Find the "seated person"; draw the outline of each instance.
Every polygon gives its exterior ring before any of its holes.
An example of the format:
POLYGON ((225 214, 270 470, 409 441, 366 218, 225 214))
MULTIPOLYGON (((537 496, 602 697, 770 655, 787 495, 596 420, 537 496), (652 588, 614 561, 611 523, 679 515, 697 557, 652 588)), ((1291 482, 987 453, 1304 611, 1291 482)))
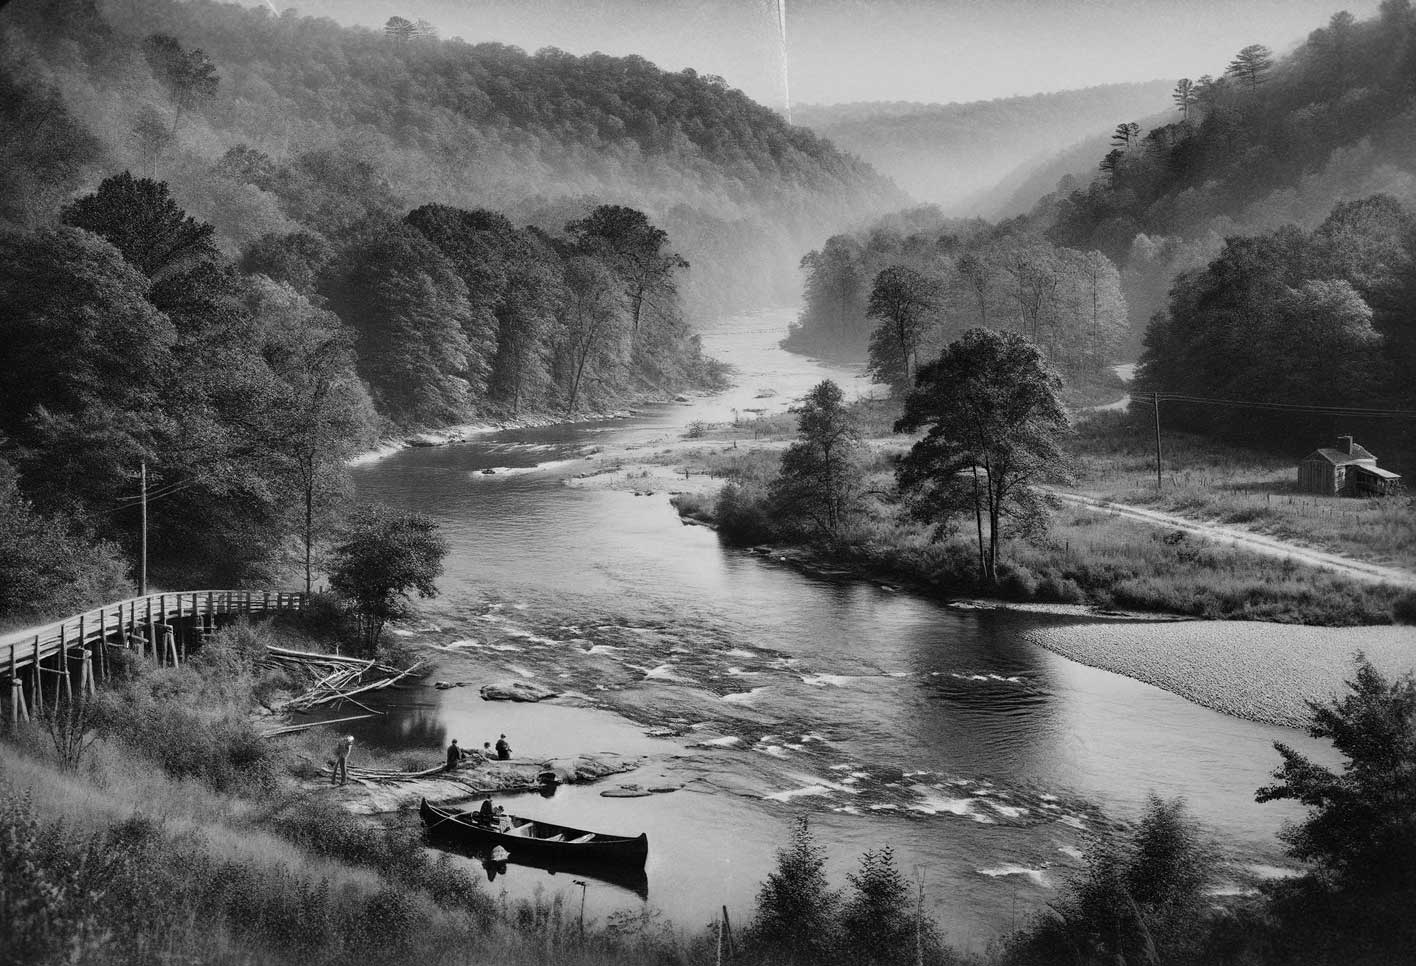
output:
POLYGON ((485 799, 476 815, 476 819, 479 824, 490 826, 494 825, 494 811, 491 799, 485 799))

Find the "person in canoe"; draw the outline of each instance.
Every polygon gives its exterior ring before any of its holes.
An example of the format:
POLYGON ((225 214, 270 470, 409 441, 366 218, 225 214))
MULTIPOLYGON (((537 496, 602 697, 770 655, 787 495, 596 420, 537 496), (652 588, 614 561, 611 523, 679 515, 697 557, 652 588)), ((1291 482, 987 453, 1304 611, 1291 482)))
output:
POLYGON ((454 738, 448 747, 446 754, 446 763, 445 770, 449 772, 455 771, 460 763, 462 757, 462 753, 458 743, 458 739, 454 738))
POLYGON ((479 824, 490 827, 494 825, 495 821, 495 814, 493 804, 490 798, 485 799, 475 816, 475 821, 479 824))
POLYGON ((509 760, 512 756, 511 747, 507 741, 507 737, 503 732, 496 744, 496 749, 498 760, 509 760))

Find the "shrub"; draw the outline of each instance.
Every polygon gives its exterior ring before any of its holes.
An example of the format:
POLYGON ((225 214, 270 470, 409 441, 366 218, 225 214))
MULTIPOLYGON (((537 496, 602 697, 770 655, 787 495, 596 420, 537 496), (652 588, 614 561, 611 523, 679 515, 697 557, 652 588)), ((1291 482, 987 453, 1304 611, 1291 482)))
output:
POLYGON ((1021 600, 1031 600, 1036 596, 1038 587, 1037 579, 1029 569, 1019 564, 1004 562, 998 564, 998 583, 1001 593, 1006 597, 1021 600))
POLYGON ((758 488, 728 484, 720 492, 714 512, 717 521, 719 534, 730 544, 744 546, 771 540, 775 534, 765 503, 764 495, 758 488))
POLYGON ((1036 599, 1044 601, 1062 603, 1080 603, 1086 599, 1085 593, 1077 582, 1069 578, 1048 573, 1039 580, 1036 589, 1036 599))
POLYGON ((1409 591, 1395 599, 1392 608, 1393 620, 1397 623, 1411 625, 1416 625, 1416 591, 1409 591))

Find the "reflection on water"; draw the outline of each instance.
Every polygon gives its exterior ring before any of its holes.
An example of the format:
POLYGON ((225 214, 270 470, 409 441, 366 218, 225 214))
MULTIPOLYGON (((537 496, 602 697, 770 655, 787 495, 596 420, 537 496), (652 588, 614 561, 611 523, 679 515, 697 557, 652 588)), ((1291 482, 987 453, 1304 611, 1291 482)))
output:
MULTIPOLYGON (((1077 665, 1023 641, 1022 631, 1048 621, 1086 634, 1086 622, 1028 614, 956 611, 857 581, 807 577, 752 554, 721 547, 711 531, 681 525, 665 497, 569 488, 562 481, 600 458, 593 450, 662 445, 693 419, 724 420, 746 406, 783 406, 828 374, 856 390, 853 375, 786 354, 774 345, 790 313, 735 319, 705 338, 709 351, 739 366, 739 388, 725 397, 656 409, 637 419, 496 434, 470 444, 405 451, 356 473, 361 496, 433 514, 453 544, 439 598, 420 607, 431 624, 416 637, 441 649, 435 678, 474 685, 450 690, 410 689, 390 697, 400 712, 361 726, 364 737, 388 746, 436 748, 455 736, 468 748, 507 732, 519 757, 542 758, 603 751, 650 756, 643 770, 516 806, 543 821, 648 836, 653 903, 679 924, 695 927, 723 903, 744 919, 793 814, 809 814, 840 882, 863 850, 894 845, 902 870, 927 869, 935 912, 958 942, 977 945, 1010 926, 1013 906, 1033 908, 1052 898, 1094 833, 1135 817, 1148 791, 1185 797, 1225 850, 1248 861, 1281 861, 1273 833, 1292 808, 1252 802, 1275 762, 1274 739, 1320 751, 1301 734, 1224 717, 1138 682, 1077 665), (516 705, 480 701, 476 685, 519 677, 569 694, 568 704, 516 705), (617 784, 665 781, 683 789, 642 798, 603 798, 598 792, 617 784), (763 387, 778 395, 753 401, 763 387)), ((516 896, 565 883, 513 868, 494 883, 516 896)), ((625 904, 624 890, 590 886, 586 910, 601 917, 625 904)))

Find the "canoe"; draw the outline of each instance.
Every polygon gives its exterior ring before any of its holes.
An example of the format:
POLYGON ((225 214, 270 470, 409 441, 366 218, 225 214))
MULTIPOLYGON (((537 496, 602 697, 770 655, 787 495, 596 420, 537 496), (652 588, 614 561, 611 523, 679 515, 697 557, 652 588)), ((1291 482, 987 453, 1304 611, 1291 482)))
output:
POLYGON ((490 852, 496 846, 504 847, 513 862, 547 868, 566 868, 588 866, 609 866, 643 868, 647 858, 647 835, 619 836, 568 827, 509 814, 506 830, 479 824, 473 819, 475 812, 459 812, 433 805, 423 799, 420 803, 420 815, 431 837, 454 841, 477 850, 490 852))

